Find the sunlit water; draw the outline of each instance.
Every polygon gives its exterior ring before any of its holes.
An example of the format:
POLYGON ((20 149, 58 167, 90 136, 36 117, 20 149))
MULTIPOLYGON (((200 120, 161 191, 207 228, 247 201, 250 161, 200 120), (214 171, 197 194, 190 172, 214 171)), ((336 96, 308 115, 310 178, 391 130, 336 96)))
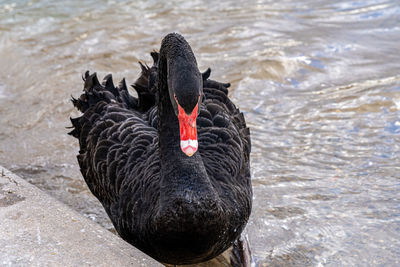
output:
POLYGON ((400 266, 400 252, 400 5, 398 1, 304 1, 164 1, 136 1, 132 3, 121 1, 0 1, 0 162, 40 188, 108 229, 112 227, 101 207, 85 186, 75 158, 78 148, 76 140, 67 135, 68 117, 77 115, 69 101, 70 94, 78 96, 82 88, 81 74, 88 69, 102 76, 110 72, 118 79, 125 77, 131 84, 141 71, 136 61, 152 62, 148 52, 159 48, 161 39, 167 32, 178 31, 191 43, 201 70, 212 67, 212 78, 232 83, 230 96, 244 112, 252 133, 252 172, 254 191, 253 213, 247 229, 255 263, 260 266, 400 266))

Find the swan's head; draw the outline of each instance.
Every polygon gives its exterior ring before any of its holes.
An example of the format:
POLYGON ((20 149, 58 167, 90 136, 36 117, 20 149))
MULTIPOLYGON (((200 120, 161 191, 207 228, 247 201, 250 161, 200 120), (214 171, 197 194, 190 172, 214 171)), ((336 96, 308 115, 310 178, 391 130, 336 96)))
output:
POLYGON ((169 86, 171 102, 179 122, 180 134, 180 146, 183 153, 190 157, 197 151, 198 147, 196 120, 199 113, 199 106, 202 93, 202 77, 197 68, 193 69, 192 66, 186 67, 184 63, 177 65, 183 68, 174 69, 174 75, 169 75, 169 86))
MULTIPOLYGON (((170 100, 176 115, 179 121, 180 135, 180 145, 183 152, 190 157, 197 151, 198 145, 196 123, 197 116, 199 112, 199 103, 202 95, 203 85, 202 75, 199 71, 195 57, 190 46, 182 36, 176 33, 170 33, 163 39, 160 50, 159 73, 160 78, 166 76, 170 100)), ((164 78, 159 79, 161 86, 165 82, 164 78)))

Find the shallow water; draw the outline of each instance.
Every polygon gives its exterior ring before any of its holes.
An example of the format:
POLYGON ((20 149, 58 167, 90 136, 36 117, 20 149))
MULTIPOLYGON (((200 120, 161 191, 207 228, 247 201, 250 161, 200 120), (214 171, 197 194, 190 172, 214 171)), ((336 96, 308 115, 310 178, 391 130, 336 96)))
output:
POLYGON ((51 1, 0 1, 0 164, 11 169, 24 178, 108 229, 112 227, 100 205, 89 192, 81 177, 75 157, 78 150, 77 142, 67 134, 68 117, 77 115, 69 101, 70 94, 77 96, 82 88, 81 74, 88 69, 103 76, 111 71, 116 79, 126 78, 128 82, 133 83, 140 71, 137 61, 152 62, 148 52, 159 48, 161 38, 170 31, 181 32, 191 44, 201 69, 212 68, 212 78, 232 83, 230 96, 244 112, 252 133, 252 172, 254 191, 254 207, 247 231, 257 266, 398 266, 400 261, 400 52, 400 6, 398 1, 242 1, 225 1, 218 3, 214 1, 134 1, 63 1, 61 5, 51 1))

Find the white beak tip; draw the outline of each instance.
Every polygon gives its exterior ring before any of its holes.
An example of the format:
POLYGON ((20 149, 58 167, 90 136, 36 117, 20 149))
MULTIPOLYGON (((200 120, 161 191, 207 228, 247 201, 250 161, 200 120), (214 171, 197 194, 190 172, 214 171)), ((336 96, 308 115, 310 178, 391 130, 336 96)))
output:
POLYGON ((197 140, 193 140, 189 139, 190 140, 181 140, 180 145, 181 145, 181 149, 187 156, 191 157, 197 150, 198 146, 198 142, 197 140))

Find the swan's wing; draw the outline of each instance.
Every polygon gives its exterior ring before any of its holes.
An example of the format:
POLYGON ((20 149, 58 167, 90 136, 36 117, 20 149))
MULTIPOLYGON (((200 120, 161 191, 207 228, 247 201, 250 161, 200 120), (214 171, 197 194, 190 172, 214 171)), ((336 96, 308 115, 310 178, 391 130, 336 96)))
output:
POLYGON ((157 130, 151 125, 156 125, 155 107, 145 112, 141 112, 144 108, 139 93, 139 99, 135 98, 128 93, 124 80, 115 88, 110 75, 106 77, 102 85, 98 81, 95 73, 91 75, 87 72, 84 78, 85 82, 84 93, 77 99, 72 99, 75 106, 84 114, 80 117, 72 119, 73 129, 70 134, 79 139, 80 148, 79 155, 77 156, 81 171, 88 186, 92 192, 103 204, 108 212, 108 208, 118 202, 121 188, 128 184, 135 183, 135 178, 129 175, 133 169, 138 169, 142 158, 146 158, 156 150, 157 130))
POLYGON ((249 156, 251 148, 250 137, 250 132, 246 125, 243 113, 240 112, 228 97, 228 90, 229 84, 221 83, 208 79, 207 71, 203 74, 203 78, 205 78, 203 91, 205 97, 201 106, 199 115, 197 120, 199 136, 199 149, 206 167, 207 171, 212 178, 220 184, 231 184, 249 188, 250 183, 249 164, 249 156))

